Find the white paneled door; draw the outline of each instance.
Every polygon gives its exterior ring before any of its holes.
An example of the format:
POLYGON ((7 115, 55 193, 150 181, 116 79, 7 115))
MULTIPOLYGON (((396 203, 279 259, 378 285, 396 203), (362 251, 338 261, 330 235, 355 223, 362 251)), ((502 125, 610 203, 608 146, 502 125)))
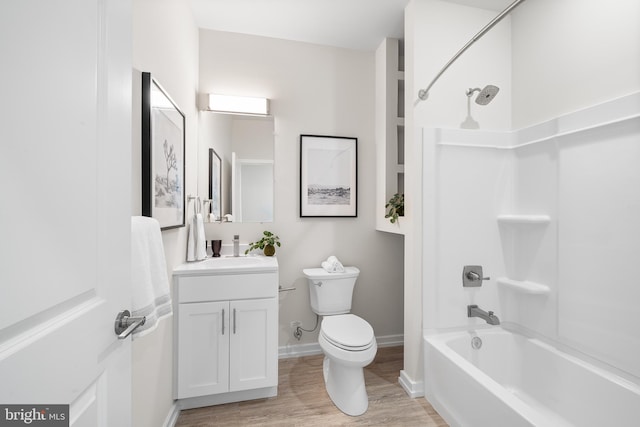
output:
POLYGON ((4 418, 32 414, 37 417, 58 415, 42 406, 71 405, 65 421, 72 426, 131 426, 131 338, 118 340, 113 329, 117 312, 130 308, 131 118, 131 5, 129 0, 13 0, 0 2, 0 252, 0 406, 23 405, 23 415, 13 409, 0 410, 0 425, 4 418))

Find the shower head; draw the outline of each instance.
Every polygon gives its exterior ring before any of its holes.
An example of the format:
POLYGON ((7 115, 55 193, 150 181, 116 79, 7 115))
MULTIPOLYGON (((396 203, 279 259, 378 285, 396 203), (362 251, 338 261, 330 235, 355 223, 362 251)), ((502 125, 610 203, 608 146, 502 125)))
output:
POLYGON ((476 98, 475 102, 480 105, 486 105, 492 101, 499 91, 499 87, 492 85, 487 85, 482 89, 478 88, 472 89, 467 90, 466 95, 470 98, 474 92, 478 91, 479 93, 476 98))

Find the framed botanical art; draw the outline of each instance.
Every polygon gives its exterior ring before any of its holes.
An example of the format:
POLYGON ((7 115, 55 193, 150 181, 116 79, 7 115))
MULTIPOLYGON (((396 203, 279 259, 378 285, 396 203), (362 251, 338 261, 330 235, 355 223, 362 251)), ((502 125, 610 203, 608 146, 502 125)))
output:
POLYGON ((300 217, 357 217, 357 138, 313 135, 300 135, 300 217))
POLYGON ((213 148, 209 148, 209 192, 208 196, 211 201, 211 209, 210 213, 214 216, 215 220, 221 220, 221 178, 222 166, 221 159, 213 148))
POLYGON ((142 72, 142 215, 158 219, 162 230, 185 226, 185 193, 184 189, 185 175, 185 116, 158 82, 148 72, 142 72))

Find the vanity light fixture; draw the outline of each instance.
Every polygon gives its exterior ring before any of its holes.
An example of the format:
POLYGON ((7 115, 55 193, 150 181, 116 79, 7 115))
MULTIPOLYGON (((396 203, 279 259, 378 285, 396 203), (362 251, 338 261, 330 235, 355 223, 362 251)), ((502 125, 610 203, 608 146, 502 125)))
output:
POLYGON ((269 100, 266 98, 224 95, 216 94, 209 94, 208 110, 220 112, 242 114, 265 115, 269 115, 269 100))

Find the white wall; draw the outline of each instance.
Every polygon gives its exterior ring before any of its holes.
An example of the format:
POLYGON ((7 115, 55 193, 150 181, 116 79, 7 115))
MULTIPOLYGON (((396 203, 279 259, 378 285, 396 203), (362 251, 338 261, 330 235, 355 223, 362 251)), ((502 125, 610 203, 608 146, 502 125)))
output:
POLYGON ((229 244, 234 234, 239 234, 242 242, 256 241, 265 229, 280 235, 282 247, 277 250, 280 268, 280 281, 283 286, 296 286, 298 291, 281 294, 279 346, 317 342, 317 333, 305 333, 300 343, 292 337, 289 327, 291 320, 301 320, 305 328, 313 328, 315 316, 310 309, 307 285, 301 269, 317 266, 330 255, 335 255, 346 264, 358 266, 362 271, 354 292, 353 311, 371 323, 377 336, 402 335, 403 263, 402 237, 375 232, 374 56, 373 52, 363 52, 240 34, 200 30, 200 90, 204 93, 213 92, 271 98, 271 111, 275 120, 275 222, 266 224, 206 224, 207 239, 218 238, 229 244), (301 133, 358 137, 358 218, 299 218, 299 137, 301 133))
MULTIPOLYGON (((133 133, 132 137, 133 215, 139 215, 141 210, 140 191, 140 71, 150 72, 170 95, 186 116, 186 176, 185 189, 187 194, 195 194, 197 187, 197 119, 196 98, 198 83, 198 31, 186 2, 181 0, 133 0, 133 133)), ((163 320, 155 332, 133 341, 133 425, 143 427, 157 427, 163 424, 173 405, 172 388, 172 324, 170 320, 163 320)), ((179 228, 162 232, 169 275, 174 267, 185 260, 187 228, 179 228)))
POLYGON ((640 39, 640 3, 633 0, 618 0, 610 3, 597 0, 537 0, 524 2, 513 14, 513 118, 514 129, 518 129, 602 102, 635 92, 640 88, 640 49, 638 43, 640 39))
POLYGON ((418 396, 423 394, 422 368, 423 362, 422 349, 423 307, 422 300, 422 235, 423 223, 422 202, 423 198, 422 185, 422 146, 416 142, 415 134, 416 130, 413 106, 410 106, 415 92, 414 63, 416 58, 414 28, 420 25, 420 5, 410 2, 405 9, 405 29, 404 52, 405 87, 404 101, 405 125, 404 137, 405 181, 405 240, 404 245, 405 257, 404 274, 405 278, 404 293, 404 361, 400 383, 410 396, 418 396))
MULTIPOLYGON (((416 124, 451 128, 459 128, 467 115, 467 101, 466 90, 491 84, 498 86, 501 90, 490 104, 483 106, 471 102, 471 114, 483 130, 507 130, 511 128, 511 17, 506 17, 465 52, 437 81, 431 88, 428 101, 418 103, 413 112, 416 124)), ((407 108, 413 109, 418 90, 426 88, 441 69, 472 37, 496 15, 496 11, 466 6, 438 0, 413 0, 412 33, 405 36, 412 39, 413 68, 412 93, 405 94, 407 108)))

